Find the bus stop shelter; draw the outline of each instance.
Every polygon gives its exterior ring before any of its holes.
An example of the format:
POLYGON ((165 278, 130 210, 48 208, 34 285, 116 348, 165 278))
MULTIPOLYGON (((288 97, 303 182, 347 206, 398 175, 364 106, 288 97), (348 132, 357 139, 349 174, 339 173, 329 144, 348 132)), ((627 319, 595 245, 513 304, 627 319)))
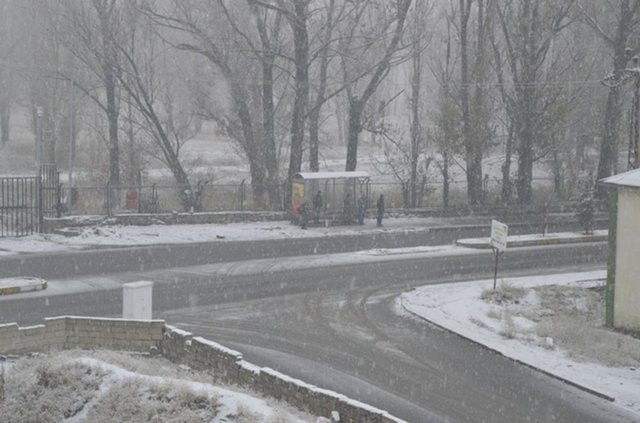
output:
POLYGON ((350 215, 355 209, 356 199, 364 194, 368 208, 370 192, 368 172, 358 171, 344 172, 302 172, 295 175, 292 180, 291 213, 293 222, 299 223, 301 218, 301 204, 306 203, 307 211, 313 212, 314 197, 319 193, 322 198, 321 219, 326 225, 332 222, 348 222, 354 217, 350 215))

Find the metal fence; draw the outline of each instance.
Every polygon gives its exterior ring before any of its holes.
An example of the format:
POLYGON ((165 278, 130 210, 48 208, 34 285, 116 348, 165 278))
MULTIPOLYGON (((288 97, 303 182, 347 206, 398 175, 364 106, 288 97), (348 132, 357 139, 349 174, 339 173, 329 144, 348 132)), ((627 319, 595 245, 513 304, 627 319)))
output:
MULTIPOLYGON (((63 214, 78 215, 109 215, 131 213, 165 213, 191 211, 199 212, 258 211, 286 211, 287 187, 285 183, 274 186, 263 185, 255 186, 249 183, 212 184, 203 181, 193 186, 158 184, 145 185, 95 186, 79 186, 73 187, 61 186, 58 190, 60 208, 63 214)), ((369 182, 366 189, 369 194, 369 206, 373 206, 379 194, 384 194, 387 208, 405 208, 410 206, 408 199, 408 186, 397 182, 369 182)), ((419 185, 416 190, 416 207, 443 208, 442 182, 434 182, 419 185)), ((466 185, 465 181, 450 181, 448 207, 467 206, 466 185)), ((501 184, 497 181, 490 181, 486 186, 483 194, 487 205, 502 204, 501 184)), ((554 195, 548 180, 539 180, 534 192, 534 202, 547 202, 554 195)))
POLYGON ((40 178, 33 176, 26 177, 0 177, 0 237, 13 237, 30 235, 40 230, 42 218, 40 211, 40 178))

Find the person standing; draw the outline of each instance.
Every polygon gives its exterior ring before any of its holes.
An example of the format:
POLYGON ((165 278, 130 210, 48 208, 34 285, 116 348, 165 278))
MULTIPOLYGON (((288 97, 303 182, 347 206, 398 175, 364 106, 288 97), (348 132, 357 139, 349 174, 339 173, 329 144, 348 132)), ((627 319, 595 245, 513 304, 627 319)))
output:
POLYGON ((301 229, 307 229, 308 217, 308 209, 307 202, 305 201, 304 200, 300 206, 300 219, 301 229))
POLYGON ((384 197, 382 193, 376 203, 377 215, 377 225, 378 227, 382 226, 382 220, 384 212, 385 205, 384 202, 384 197))
POLYGON ((316 224, 320 223, 321 212, 323 205, 323 201, 322 194, 320 190, 319 190, 313 198, 314 219, 314 223, 316 223, 316 224))
POLYGON ((357 204, 358 221, 360 225, 364 225, 364 219, 366 211, 366 198, 364 194, 362 194, 359 198, 357 204))

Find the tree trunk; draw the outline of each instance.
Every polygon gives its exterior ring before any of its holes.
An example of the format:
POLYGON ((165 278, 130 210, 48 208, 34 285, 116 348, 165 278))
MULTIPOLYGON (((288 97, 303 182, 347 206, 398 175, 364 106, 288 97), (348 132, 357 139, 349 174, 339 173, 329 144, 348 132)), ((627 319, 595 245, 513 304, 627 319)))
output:
POLYGON ((105 71, 105 90, 107 101, 107 113, 109 140, 109 181, 112 186, 118 186, 120 182, 119 147, 118 128, 118 123, 119 113, 117 108, 116 99, 115 79, 113 75, 113 71, 109 65, 105 71))
POLYGON ((419 155, 421 140, 419 117, 420 87, 421 87, 421 58, 420 49, 413 53, 413 72, 411 84, 411 131, 410 166, 410 175, 409 184, 410 188, 409 195, 410 207, 415 208, 416 204, 417 166, 418 168, 419 155))
POLYGON ((357 166, 357 154, 359 135, 362 130, 361 123, 361 118, 363 110, 363 105, 360 100, 356 98, 352 98, 349 102, 348 120, 347 156, 345 170, 348 171, 355 171, 357 166))
POLYGON ((449 192, 450 188, 449 173, 449 160, 450 160, 448 151, 445 150, 442 155, 443 159, 443 163, 442 166, 441 171, 443 178, 443 194, 442 192, 443 205, 444 209, 449 207, 449 192))
POLYGON ((11 107, 8 102, 0 105, 0 147, 4 147, 9 141, 10 133, 10 125, 11 107))
MULTIPOLYGON (((617 160, 616 152, 618 151, 618 133, 621 111, 620 92, 621 88, 618 86, 610 87, 607 97, 603 127, 603 133, 600 148, 600 154, 597 172, 597 180, 610 176, 617 160)), ((613 75, 617 78, 621 76, 623 70, 626 66, 628 59, 626 49, 628 40, 633 29, 633 24, 635 16, 636 8, 632 11, 629 0, 622 0, 620 3, 620 12, 618 25, 613 43, 611 46, 614 52, 613 65, 613 75)), ((606 198, 607 192, 606 187, 599 185, 597 188, 597 194, 599 198, 606 198)))
POLYGON ((472 144, 470 149, 471 161, 467 163, 468 179, 468 183, 472 184, 472 189, 475 203, 484 202, 485 198, 483 186, 483 182, 482 159, 484 151, 484 147, 487 137, 487 124, 485 121, 485 93, 482 85, 485 81, 485 73, 486 69, 485 60, 486 32, 487 18, 485 17, 484 0, 477 0, 477 27, 475 61, 474 69, 475 79, 475 90, 474 95, 473 110, 471 118, 473 123, 472 128, 473 135, 472 144))
POLYGON ((308 72, 309 50, 309 45, 307 28, 306 23, 306 1, 300 0, 294 0, 295 19, 289 19, 293 33, 295 53, 295 96, 292 117, 291 135, 290 156, 288 176, 288 182, 290 183, 294 175, 300 172, 302 161, 302 150, 304 138, 305 117, 308 102, 309 88, 308 72))
POLYGON ((514 133, 514 124, 513 120, 509 125, 507 138, 505 148, 505 160, 502 166, 502 200, 504 204, 508 204, 511 200, 512 193, 511 170, 512 153, 514 133))
POLYGON ((478 205, 481 191, 477 188, 481 186, 482 180, 481 169, 478 169, 475 150, 475 138, 473 132, 469 93, 470 76, 469 72, 468 53, 468 24, 470 13, 470 9, 472 0, 460 0, 460 47, 461 51, 460 55, 461 101, 463 128, 463 140, 465 152, 467 190, 468 199, 471 205, 478 205), (480 176, 478 180, 478 170, 480 170, 480 176))
POLYGON ((318 81, 319 79, 319 84, 316 96, 315 104, 309 116, 309 141, 310 149, 309 158, 310 170, 313 172, 319 172, 319 137, 321 110, 325 100, 325 95, 327 83, 327 75, 329 62, 328 53, 329 44, 331 40, 333 29, 333 16, 335 0, 330 0, 328 7, 325 33, 323 46, 319 56, 320 60, 318 81))
POLYGON ((264 141, 263 146, 265 166, 267 175, 266 176, 267 190, 270 208, 274 209, 281 204, 278 180, 278 167, 276 151, 274 118, 275 110, 273 99, 273 76, 274 56, 270 54, 265 57, 262 69, 263 76, 262 95, 263 117, 264 141))
MULTIPOLYGON (((522 130, 520 131, 518 151, 518 165, 517 188, 518 199, 521 204, 530 204, 532 197, 532 180, 533 158, 533 124, 531 116, 526 113, 523 117, 522 130)), ((528 107, 525 107, 525 110, 532 110, 528 107)))

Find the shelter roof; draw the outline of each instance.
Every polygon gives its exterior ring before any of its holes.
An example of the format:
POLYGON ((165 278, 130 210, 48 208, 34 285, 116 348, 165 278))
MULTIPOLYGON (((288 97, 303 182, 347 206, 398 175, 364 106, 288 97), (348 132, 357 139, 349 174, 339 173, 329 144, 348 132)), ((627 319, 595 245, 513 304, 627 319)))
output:
POLYGON ((297 178, 301 178, 306 180, 319 179, 344 179, 365 178, 369 178, 369 173, 362 171, 342 171, 340 172, 302 172, 298 173, 293 177, 297 178))
POLYGON ((606 185, 621 187, 627 187, 640 188, 640 169, 634 169, 626 172, 601 179, 599 182, 606 185))

